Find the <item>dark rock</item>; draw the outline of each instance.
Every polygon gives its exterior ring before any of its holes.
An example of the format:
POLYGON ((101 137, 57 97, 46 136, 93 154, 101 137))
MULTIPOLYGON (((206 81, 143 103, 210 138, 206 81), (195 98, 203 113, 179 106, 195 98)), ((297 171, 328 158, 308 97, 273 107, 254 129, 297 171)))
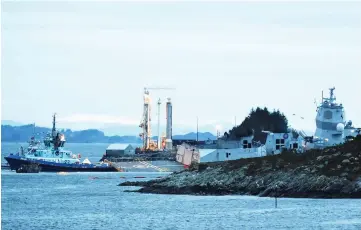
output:
POLYGON ((324 157, 325 156, 319 156, 315 159, 318 161, 322 161, 324 157))
POLYGON ((360 165, 354 156, 358 155, 361 149, 361 136, 352 141, 348 142, 343 145, 328 148, 324 150, 311 150, 301 155, 290 153, 283 153, 279 155, 268 156, 260 158, 247 158, 231 161, 224 162, 202 163, 198 165, 198 170, 187 170, 169 175, 168 177, 157 180, 142 182, 124 182, 119 186, 139 186, 143 187, 137 192, 146 193, 176 194, 211 195, 241 194, 246 195, 268 196, 291 197, 334 198, 361 198, 361 176, 360 165), (354 164, 350 164, 350 160, 344 157, 349 154, 351 154, 350 158, 354 164), (348 153, 343 156, 342 152, 348 153))
POLYGON ((348 173, 344 172, 346 173, 343 173, 339 176, 343 177, 347 177, 348 175, 348 173))

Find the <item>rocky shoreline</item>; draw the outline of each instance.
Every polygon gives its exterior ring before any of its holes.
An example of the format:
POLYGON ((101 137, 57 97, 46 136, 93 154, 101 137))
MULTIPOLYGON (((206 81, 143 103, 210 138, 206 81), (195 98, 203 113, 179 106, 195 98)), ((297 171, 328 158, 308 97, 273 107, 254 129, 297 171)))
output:
POLYGON ((231 194, 244 195, 251 195, 267 197, 322 198, 361 198, 361 135, 354 140, 339 146, 327 148, 322 150, 311 150, 301 155, 291 152, 285 152, 279 155, 269 156, 258 158, 250 158, 224 162, 204 163, 193 165, 190 169, 180 172, 174 173, 165 178, 143 182, 125 182, 120 184, 120 186, 139 186, 143 187, 135 192, 144 193, 171 194, 214 195, 227 195, 231 194))

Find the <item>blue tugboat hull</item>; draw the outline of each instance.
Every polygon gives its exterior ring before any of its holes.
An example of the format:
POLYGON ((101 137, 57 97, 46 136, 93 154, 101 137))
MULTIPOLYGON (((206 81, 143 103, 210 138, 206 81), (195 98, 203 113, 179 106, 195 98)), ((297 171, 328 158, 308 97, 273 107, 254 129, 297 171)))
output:
POLYGON ((40 166, 42 172, 114 172, 119 171, 115 168, 110 166, 102 166, 91 164, 70 164, 51 162, 40 160, 32 160, 24 158, 20 156, 12 155, 6 157, 5 158, 9 165, 11 170, 16 170, 22 166, 20 165, 37 164, 40 166))

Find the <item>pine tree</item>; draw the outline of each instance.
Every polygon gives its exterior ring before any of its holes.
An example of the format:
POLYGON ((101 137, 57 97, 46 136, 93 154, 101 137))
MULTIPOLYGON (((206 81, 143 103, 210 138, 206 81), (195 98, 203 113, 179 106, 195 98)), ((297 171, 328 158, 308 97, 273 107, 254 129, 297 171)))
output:
POLYGON ((232 139, 236 140, 243 137, 254 135, 254 141, 265 141, 265 134, 261 132, 264 130, 269 131, 276 133, 280 133, 287 132, 288 121, 285 115, 278 110, 276 111, 270 112, 267 107, 262 108, 258 107, 255 109, 252 108, 248 116, 244 120, 241 124, 231 129, 228 133, 226 132, 224 136, 227 139, 232 139))

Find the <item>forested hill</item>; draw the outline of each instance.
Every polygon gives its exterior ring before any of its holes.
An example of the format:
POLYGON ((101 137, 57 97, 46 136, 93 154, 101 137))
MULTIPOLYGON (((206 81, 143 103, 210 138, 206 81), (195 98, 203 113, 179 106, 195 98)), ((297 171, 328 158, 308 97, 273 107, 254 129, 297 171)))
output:
POLYGON ((265 135, 262 130, 272 131, 270 132, 278 133, 287 132, 288 125, 288 121, 284 114, 279 111, 279 110, 271 112, 266 108, 261 108, 257 107, 256 109, 252 109, 248 116, 244 120, 241 124, 235 127, 228 132, 224 133, 224 139, 238 139, 242 137, 249 136, 253 134, 255 140, 263 140, 265 135))

